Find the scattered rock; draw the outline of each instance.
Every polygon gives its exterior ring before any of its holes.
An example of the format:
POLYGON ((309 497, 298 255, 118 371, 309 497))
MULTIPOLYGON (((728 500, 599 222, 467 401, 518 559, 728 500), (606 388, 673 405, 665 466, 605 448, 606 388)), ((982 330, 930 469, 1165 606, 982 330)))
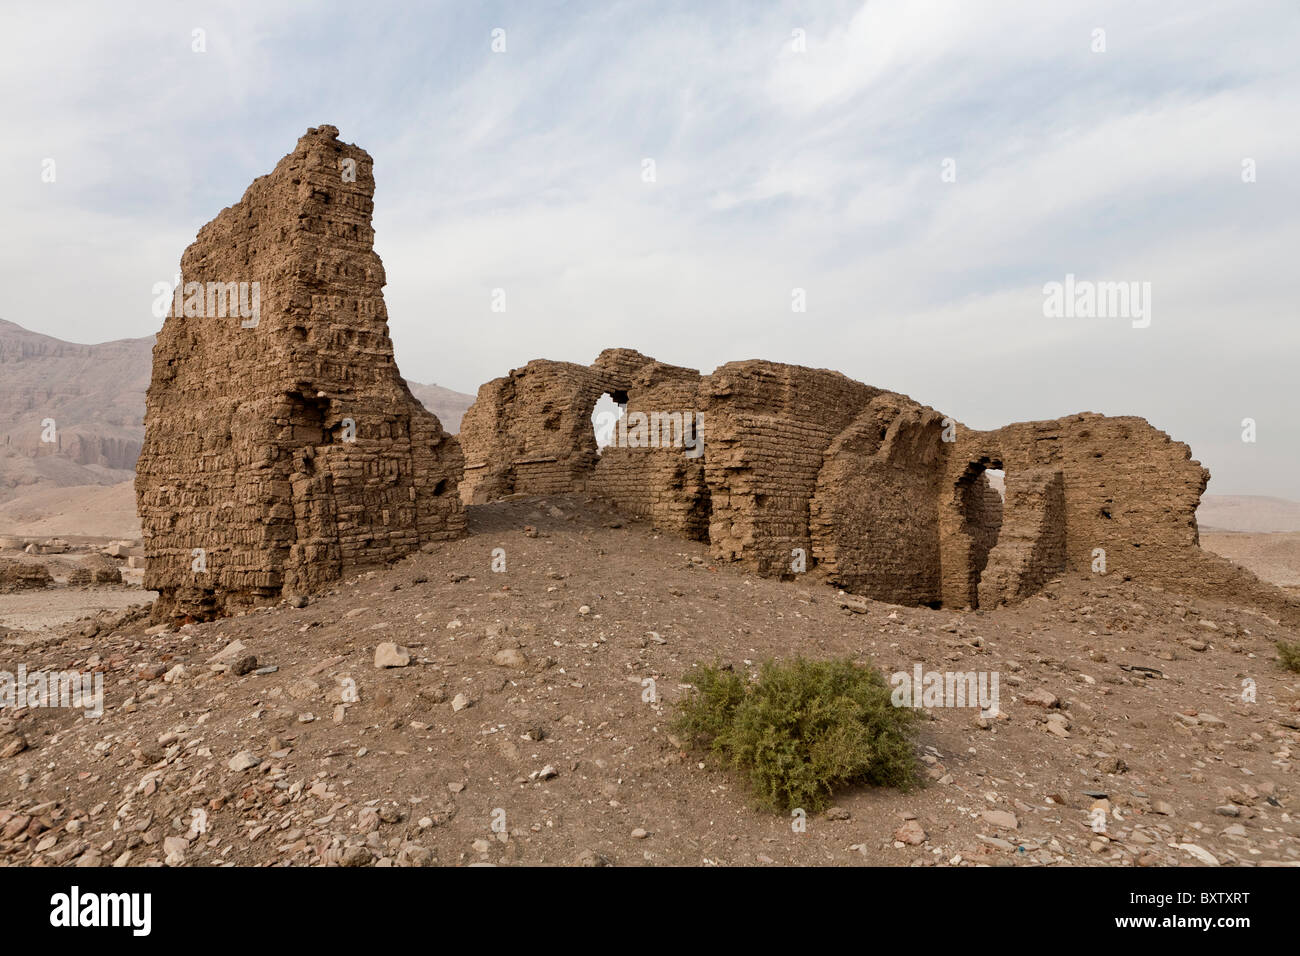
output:
POLYGON ((1022 696, 1021 701, 1025 704, 1047 708, 1058 708, 1060 703, 1057 697, 1044 689, 1038 689, 1022 696))
POLYGON ((927 838, 926 832, 917 820, 908 820, 895 830, 894 837, 895 841, 914 846, 918 846, 926 842, 927 838))
POLYGON ((1000 829, 1015 830, 1019 828, 1019 823, 1017 817, 1009 811, 997 810, 986 810, 981 813, 981 818, 986 822, 1000 829))
POLYGON ((233 662, 241 657, 246 648, 242 641, 235 640, 219 651, 208 658, 206 663, 213 664, 228 664, 233 662))
POLYGON ((1176 848, 1183 850, 1191 855, 1204 864, 1211 866, 1219 866, 1220 862, 1215 856, 1197 844, 1187 843, 1179 843, 1176 848))
POLYGON ((493 658, 493 663, 497 666, 518 669, 522 669, 526 664, 526 659, 523 653, 519 650, 515 648, 506 648, 496 652, 493 658))
POLYGON ((407 667, 411 661, 411 654, 407 649, 392 642, 385 642, 379 644, 376 648, 374 656, 374 667, 379 668, 407 667))
POLYGON ((338 862, 340 866, 350 868, 368 866, 374 858, 370 850, 362 845, 345 848, 338 862))
POLYGON ((250 751, 239 751, 235 756, 231 758, 227 765, 230 770, 234 772, 242 772, 256 767, 261 764, 261 759, 250 751))

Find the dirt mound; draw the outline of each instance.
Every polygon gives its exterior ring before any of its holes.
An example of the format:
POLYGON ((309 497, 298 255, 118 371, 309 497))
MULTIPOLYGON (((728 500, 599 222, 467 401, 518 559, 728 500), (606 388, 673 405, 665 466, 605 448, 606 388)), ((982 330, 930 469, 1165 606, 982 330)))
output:
POLYGON ((845 598, 814 580, 779 581, 711 562, 705 545, 630 525, 583 497, 564 496, 470 507, 471 537, 433 544, 390 568, 347 579, 308 602, 142 636, 143 622, 23 649, 0 643, 0 670, 76 668, 104 673, 104 717, 91 721, 70 710, 28 710, 12 728, 27 748, 0 760, 0 857, 7 863, 338 864, 344 865, 500 862, 587 864, 1199 865, 1300 863, 1292 758, 1300 739, 1298 683, 1274 661, 1273 642, 1288 630, 1256 611, 1105 578, 1057 578, 1019 606, 984 612, 933 610, 845 598), (868 660, 886 672, 998 673, 1003 718, 985 719, 966 707, 931 707, 917 737, 929 785, 913 794, 869 789, 844 792, 834 810, 805 822, 756 810, 736 778, 668 737, 667 726, 690 664, 715 659, 752 673, 761 659, 795 654, 868 660), (381 643, 389 661, 406 665, 375 668, 381 643))

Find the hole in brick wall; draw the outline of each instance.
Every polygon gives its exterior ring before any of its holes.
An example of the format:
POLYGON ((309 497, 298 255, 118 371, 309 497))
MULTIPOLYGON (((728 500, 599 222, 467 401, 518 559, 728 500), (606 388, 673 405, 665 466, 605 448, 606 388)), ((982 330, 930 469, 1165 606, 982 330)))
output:
POLYGON ((592 412, 591 419, 597 445, 598 453, 614 442, 617 421, 625 415, 628 397, 625 391, 617 391, 602 394, 592 412))
POLYGON ((329 401, 310 394, 299 392, 290 392, 286 396, 291 407, 290 420, 292 431, 292 444, 297 447, 306 446, 314 446, 331 443, 334 437, 325 427, 325 421, 329 406, 329 401))
POLYGON ((985 474, 990 486, 999 493, 1000 497, 1005 501, 1006 496, 1005 485, 1005 471, 1001 469, 987 468, 985 474))
POLYGON ((978 607, 978 585, 1000 533, 1003 519, 1003 500, 1005 484, 1005 474, 1000 461, 983 459, 969 464, 958 484, 958 502, 962 517, 962 529, 969 543, 969 562, 967 566, 969 577, 969 598, 972 607, 978 607))

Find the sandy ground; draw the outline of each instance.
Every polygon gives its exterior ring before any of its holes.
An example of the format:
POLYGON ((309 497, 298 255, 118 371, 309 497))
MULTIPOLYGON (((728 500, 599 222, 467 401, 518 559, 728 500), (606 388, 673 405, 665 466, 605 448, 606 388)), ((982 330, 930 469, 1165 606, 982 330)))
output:
POLYGON ((47 636, 74 622, 103 610, 121 610, 132 605, 152 601, 156 594, 136 588, 76 587, 57 586, 43 591, 0 594, 0 627, 47 636))
POLYGON ((104 674, 104 714, 96 720, 65 710, 29 710, 0 732, 0 754, 25 742, 28 748, 0 760, 0 862, 17 864, 322 865, 529 864, 702 865, 1300 865, 1295 756, 1300 744, 1300 679, 1277 664, 1274 640, 1297 635, 1252 609, 1095 578, 1063 578, 1018 607, 986 612, 931 610, 865 602, 859 614, 841 607, 835 590, 811 580, 779 582, 710 563, 706 547, 628 524, 584 498, 560 497, 471 508, 471 536, 344 582, 300 608, 287 606, 146 636, 143 622, 84 626, 36 648, 0 642, 0 670, 82 668, 104 674), (932 707, 915 736, 927 786, 910 793, 856 787, 836 796, 836 811, 799 820, 755 809, 742 780, 669 736, 668 726, 691 663, 719 660, 751 674, 761 659, 797 654, 851 657, 884 670, 999 673, 1003 719, 982 722, 969 707, 932 707), (378 670, 372 661, 381 641, 409 648, 409 665, 378 670), (212 657, 238 641, 229 659, 254 654, 260 672, 236 674, 212 657), (895 832, 909 815, 925 830, 919 846, 896 841, 895 832), (495 547, 506 550, 506 571, 489 570, 495 547))
POLYGON ((1221 555, 1249 569, 1262 579, 1292 591, 1300 591, 1300 533, 1227 533, 1203 532, 1200 537, 1203 548, 1221 555))
POLYGON ((141 535, 140 523, 136 513, 133 481, 101 486, 48 487, 27 492, 0 505, 0 533, 37 537, 69 536, 93 536, 108 539, 138 539, 141 535))

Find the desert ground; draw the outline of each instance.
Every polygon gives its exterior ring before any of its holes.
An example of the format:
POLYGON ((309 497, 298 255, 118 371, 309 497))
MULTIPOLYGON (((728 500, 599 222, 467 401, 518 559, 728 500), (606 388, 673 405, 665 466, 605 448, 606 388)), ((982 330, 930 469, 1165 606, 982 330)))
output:
POLYGON ((44 486, 28 491, 0 504, 0 533, 35 538, 50 537, 77 538, 138 539, 141 535, 140 522, 136 514, 134 485, 133 480, 109 485, 76 486, 68 487, 44 486))
MULTIPOLYGON (((985 612, 933 610, 845 598, 817 580, 777 581, 711 562, 706 547, 627 521, 585 495, 513 500, 469 508, 471 535, 345 581, 307 601, 173 630, 149 624, 139 587, 60 585, 75 562, 65 554, 48 556, 56 582, 37 602, 66 609, 43 617, 31 594, 0 595, 0 671, 85 669, 104 675, 104 713, 95 719, 67 710, 26 710, 0 728, 0 861, 13 865, 404 865, 494 863, 620 865, 1300 865, 1295 763, 1300 737, 1300 678, 1279 666, 1273 642, 1296 635, 1255 610, 1104 578, 1062 577, 1022 605, 985 612), (834 809, 799 821, 755 808, 742 780, 672 736, 668 726, 691 664, 718 661, 751 673, 764 658, 849 656, 885 671, 958 670, 1000 673, 1000 718, 984 719, 972 708, 932 708, 916 734, 926 785, 909 793, 860 787, 839 793, 834 809), (404 666, 376 667, 376 649, 389 642, 407 650, 404 666), (506 549, 505 572, 489 569, 497 547, 506 549)), ((1266 557, 1285 567, 1286 548, 1266 557)))
POLYGON ((1261 578, 1294 593, 1300 592, 1300 533, 1202 532, 1201 547, 1219 554, 1249 569, 1261 578))

